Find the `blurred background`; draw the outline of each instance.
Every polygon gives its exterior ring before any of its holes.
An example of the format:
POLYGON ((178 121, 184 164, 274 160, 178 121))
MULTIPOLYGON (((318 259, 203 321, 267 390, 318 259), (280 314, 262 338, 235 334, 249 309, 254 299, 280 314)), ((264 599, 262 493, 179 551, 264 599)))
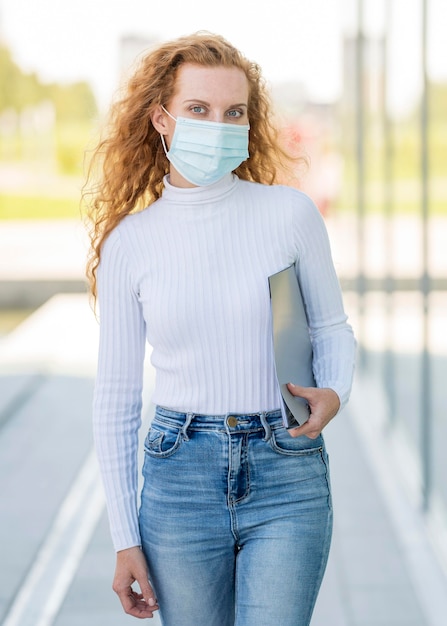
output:
MULTIPOLYGON (((2 547, 0 614, 6 624, 76 624, 129 623, 121 615, 98 613, 90 622, 78 606, 99 608, 87 584, 105 577, 98 565, 108 558, 107 529, 91 451, 89 419, 98 329, 88 303, 83 265, 88 244, 79 209, 85 168, 84 155, 94 144, 107 108, 120 82, 139 53, 158 42, 202 29, 220 33, 262 66, 273 96, 286 142, 298 143, 309 156, 310 169, 300 173, 301 187, 313 197, 326 220, 349 317, 360 345, 349 425, 365 448, 372 480, 392 522, 395 543, 381 543, 385 553, 398 545, 399 558, 416 572, 408 589, 430 570, 431 591, 408 616, 403 595, 399 597, 399 610, 380 617, 377 607, 390 601, 389 597, 365 595, 356 605, 355 592, 330 579, 323 598, 331 608, 339 595, 340 618, 316 616, 315 624, 356 626, 366 624, 445 624, 440 613, 447 569, 447 321, 447 8, 443 0, 316 0, 312 2, 248 0, 232 5, 197 5, 171 0, 161 5, 150 0, 78 0, 74 3, 57 0, 0 0, 0 491, 0 524, 2 547), (31 560, 40 567, 21 606, 39 605, 42 613, 25 616, 15 602, 31 560), (49 598, 43 572, 69 571, 49 598), (74 551, 54 546, 55 536, 69 538, 74 551), (30 502, 17 501, 17 494, 30 491, 30 502), (76 604, 75 582, 84 601, 76 604), (437 562, 429 569, 428 554, 437 562)), ((345 454, 344 444, 333 432, 336 461, 345 454)), ((388 567, 384 561, 376 566, 382 583, 388 567)), ((362 563, 371 572, 372 554, 362 563)), ((365 518, 376 519, 366 503, 365 518)), ((339 535, 351 531, 348 520, 339 535)), ((363 547, 372 538, 365 532, 363 547)))

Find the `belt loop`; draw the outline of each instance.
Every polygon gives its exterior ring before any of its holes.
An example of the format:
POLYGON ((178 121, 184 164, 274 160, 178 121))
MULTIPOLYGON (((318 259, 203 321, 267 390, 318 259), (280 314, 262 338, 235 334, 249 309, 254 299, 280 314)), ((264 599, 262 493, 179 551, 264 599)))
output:
POLYGON ((267 414, 263 411, 260 415, 261 423, 264 428, 265 432, 265 437, 264 435, 263 441, 268 441, 271 437, 271 430, 269 422, 268 424, 267 414))
POLYGON ((189 438, 187 434, 187 430, 190 425, 194 415, 193 413, 188 413, 187 412, 185 421, 181 429, 181 434, 183 438, 184 441, 189 441, 189 438))

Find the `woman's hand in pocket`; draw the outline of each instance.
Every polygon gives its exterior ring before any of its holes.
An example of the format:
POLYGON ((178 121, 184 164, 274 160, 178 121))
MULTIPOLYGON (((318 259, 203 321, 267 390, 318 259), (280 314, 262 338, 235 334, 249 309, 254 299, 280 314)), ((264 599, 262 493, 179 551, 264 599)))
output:
POLYGON ((325 427, 337 413, 340 407, 340 401, 336 392, 329 388, 303 387, 289 383, 288 388, 291 394, 305 399, 309 405, 310 413, 309 419, 302 425, 296 428, 291 429, 288 431, 292 437, 296 437, 304 435, 312 439, 317 438, 325 427))

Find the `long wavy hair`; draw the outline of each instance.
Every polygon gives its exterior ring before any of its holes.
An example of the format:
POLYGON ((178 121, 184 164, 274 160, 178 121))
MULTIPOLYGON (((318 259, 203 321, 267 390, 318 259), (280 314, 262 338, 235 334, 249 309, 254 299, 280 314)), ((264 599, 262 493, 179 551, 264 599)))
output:
POLYGON ((297 157, 293 157, 282 147, 273 120, 271 104, 259 66, 246 58, 222 36, 201 32, 159 45, 142 57, 135 71, 128 81, 124 94, 112 104, 105 130, 105 136, 101 138, 91 157, 83 195, 91 244, 86 273, 89 280, 92 294, 96 301, 96 275, 104 240, 125 216, 148 206, 161 196, 164 176, 169 172, 169 162, 162 147, 159 134, 152 125, 151 116, 157 105, 166 105, 174 95, 177 71, 185 62, 208 66, 237 67, 245 73, 249 85, 248 116, 250 125, 249 142, 249 158, 234 171, 241 179, 268 184, 284 182, 284 172, 292 173, 297 157))

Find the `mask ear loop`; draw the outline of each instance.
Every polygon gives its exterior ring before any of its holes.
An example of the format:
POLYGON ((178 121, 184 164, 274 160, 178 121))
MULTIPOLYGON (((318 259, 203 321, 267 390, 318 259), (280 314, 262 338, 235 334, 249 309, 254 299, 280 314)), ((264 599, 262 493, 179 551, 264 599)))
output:
POLYGON ((176 118, 171 114, 167 110, 163 105, 160 105, 164 112, 172 119, 177 122, 177 118, 176 118))
MULTIPOLYGON (((163 135, 160 133, 161 140, 165 154, 169 159, 168 152, 165 140, 163 135)), ((176 122, 177 122, 177 119, 171 114, 167 110, 163 105, 160 105, 164 112, 176 122)))
POLYGON ((168 157, 168 152, 165 141, 164 137, 161 133, 160 135, 162 144, 166 157, 168 157))

